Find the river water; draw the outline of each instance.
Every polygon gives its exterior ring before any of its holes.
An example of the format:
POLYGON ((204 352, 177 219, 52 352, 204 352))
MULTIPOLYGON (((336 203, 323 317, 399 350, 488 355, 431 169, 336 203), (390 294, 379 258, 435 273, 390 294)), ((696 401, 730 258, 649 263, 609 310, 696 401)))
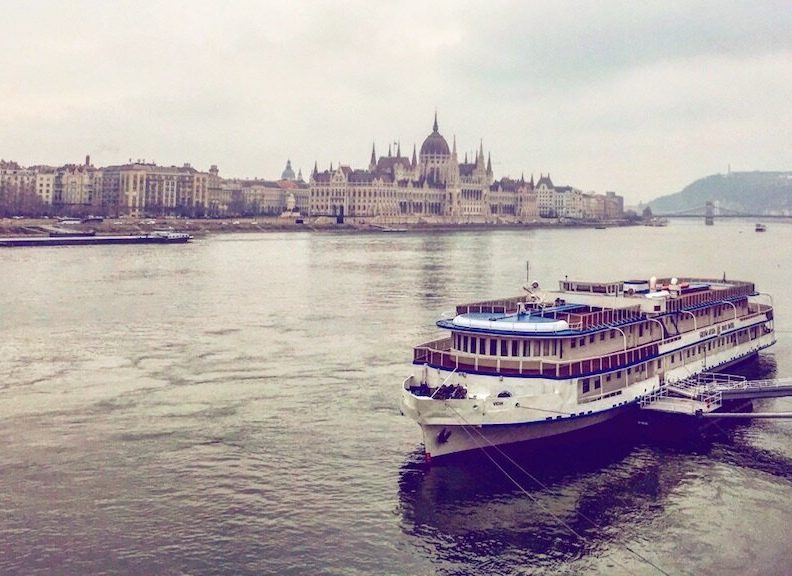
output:
MULTIPOLYGON (((526 455, 510 470, 520 489, 484 456, 444 466, 423 465, 419 426, 398 413, 400 382, 411 370, 412 346, 438 335, 433 321, 458 302, 519 294, 529 259, 532 277, 549 287, 565 276, 598 281, 673 274, 750 279, 775 298, 778 344, 747 369, 748 375, 792 376, 792 277, 788 268, 792 224, 771 223, 765 235, 753 232, 753 222, 720 220, 713 226, 675 219, 669 227, 383 234, 280 233, 213 236, 182 246, 111 246, 5 249, 0 256, 0 574, 661 574, 788 574, 792 568, 792 422, 777 420, 714 426, 708 433, 673 443, 628 432, 573 449, 526 455)), ((792 411, 792 398, 759 403, 760 409, 792 411)))

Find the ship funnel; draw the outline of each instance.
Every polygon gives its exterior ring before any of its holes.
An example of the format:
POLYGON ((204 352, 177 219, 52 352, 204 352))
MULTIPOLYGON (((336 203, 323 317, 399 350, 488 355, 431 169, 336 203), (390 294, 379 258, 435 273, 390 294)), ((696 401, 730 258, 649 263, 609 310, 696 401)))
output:
POLYGON ((657 283, 657 279, 655 276, 651 276, 649 280, 649 287, 650 291, 654 291, 656 289, 657 283))

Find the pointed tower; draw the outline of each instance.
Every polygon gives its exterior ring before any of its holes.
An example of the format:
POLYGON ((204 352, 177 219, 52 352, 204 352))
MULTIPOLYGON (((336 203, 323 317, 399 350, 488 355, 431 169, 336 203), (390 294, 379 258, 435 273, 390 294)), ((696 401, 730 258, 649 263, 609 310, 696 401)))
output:
POLYGON ((400 141, 398 141, 397 144, 397 149, 396 156, 399 158, 401 158, 401 152, 400 145, 400 141))
POLYGON ((392 156, 392 148, 391 144, 389 144, 388 153, 388 158, 391 158, 392 156))
POLYGON ((417 164, 416 145, 415 143, 412 155, 411 166, 414 170, 416 168, 417 164))
POLYGON ((313 169, 312 176, 313 177, 315 177, 318 173, 318 161, 315 161, 315 165, 313 169))
POLYGON ((373 172, 376 167, 377 161, 376 156, 375 145, 373 141, 372 146, 371 157, 370 159, 369 170, 373 172))
POLYGON ((487 166, 486 168, 487 172, 488 175, 492 175, 492 174, 491 153, 488 153, 487 166))
POLYGON ((434 120, 433 127, 433 133, 438 133, 439 131, 437 117, 437 111, 435 110, 434 120))

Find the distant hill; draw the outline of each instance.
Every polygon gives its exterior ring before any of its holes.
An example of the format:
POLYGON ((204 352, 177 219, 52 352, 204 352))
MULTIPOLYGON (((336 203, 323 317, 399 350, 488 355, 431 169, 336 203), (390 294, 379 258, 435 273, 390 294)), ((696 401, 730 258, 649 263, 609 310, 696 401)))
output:
POLYGON ((722 209, 753 214, 773 214, 792 215, 792 172, 735 172, 708 176, 693 182, 677 193, 661 197, 648 203, 654 214, 668 214, 703 207, 707 201, 712 201, 722 209))

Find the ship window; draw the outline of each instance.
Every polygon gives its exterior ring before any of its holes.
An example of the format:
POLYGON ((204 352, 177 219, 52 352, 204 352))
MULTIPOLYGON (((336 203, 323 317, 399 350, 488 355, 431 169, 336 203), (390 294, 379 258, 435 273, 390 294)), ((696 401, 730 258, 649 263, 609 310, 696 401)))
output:
POLYGON ((512 343, 512 356, 519 356, 519 344, 520 344, 518 340, 513 340, 512 343))
POLYGON ((589 343, 593 343, 595 340, 595 335, 593 334, 589 336, 589 343))
POLYGON ((621 371, 617 371, 616 373, 616 377, 617 379, 621 378, 621 371))
POLYGON ((577 339, 572 339, 570 345, 572 349, 576 348, 577 339))
POLYGON ((616 331, 615 330, 611 330, 610 333, 610 338, 613 339, 614 339, 616 335, 616 331))
POLYGON ((482 336, 480 339, 479 337, 478 353, 482 355, 486 354, 486 339, 482 336))
POLYGON ((476 354, 476 348, 477 338, 471 336, 470 341, 470 349, 469 351, 474 354, 476 354))
POLYGON ((603 341, 605 338, 605 333, 604 331, 600 333, 600 341, 603 341))
MULTIPOLYGON (((660 369, 661 367, 661 360, 658 359, 657 362, 657 368, 660 369)), ((672 362, 673 360, 673 354, 672 356, 672 362)))
POLYGON ((527 340, 523 342, 523 356, 528 357, 531 355, 530 352, 530 342, 531 341, 527 340))
POLYGON ((504 339, 503 339, 501 340, 500 341, 500 355, 503 356, 508 356, 508 341, 504 339))
POLYGON ((579 341, 579 346, 581 346, 581 347, 585 345, 585 338, 580 338, 579 341))
POLYGON ((588 382, 586 381, 584 381, 582 385, 582 393, 588 393, 590 389, 590 386, 588 382))
POLYGON ((611 381, 611 374, 608 374, 606 377, 606 381, 609 382, 611 381))
POLYGON ((600 389, 601 387, 601 382, 599 378, 598 378, 594 380, 594 388, 596 389, 600 389))
POLYGON ((639 337, 640 339, 643 335, 643 324, 640 324, 638 328, 639 328, 639 337))
POLYGON ((494 356, 498 355, 497 354, 497 343, 496 339, 492 338, 490 340, 490 350, 489 355, 494 356))

